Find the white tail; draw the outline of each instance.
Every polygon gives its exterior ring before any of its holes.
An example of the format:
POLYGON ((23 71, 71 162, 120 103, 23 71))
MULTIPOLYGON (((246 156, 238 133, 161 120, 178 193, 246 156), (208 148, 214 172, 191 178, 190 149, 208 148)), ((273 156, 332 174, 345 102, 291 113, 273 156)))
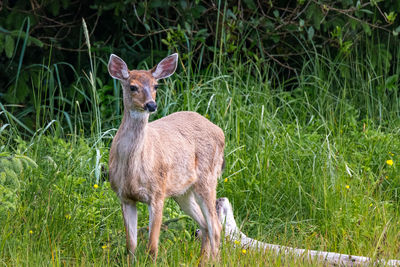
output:
POLYGON ((217 179, 221 173, 224 161, 224 134, 220 128, 195 112, 177 112, 150 123, 148 121, 150 113, 155 111, 157 107, 155 100, 158 80, 168 77, 174 73, 177 66, 178 58, 177 54, 170 55, 164 59, 151 70, 128 70, 126 63, 120 58, 112 54, 109 61, 108 69, 111 76, 121 81, 123 91, 124 113, 121 125, 112 143, 110 152, 109 167, 111 186, 121 200, 126 232, 127 248, 133 254, 137 244, 137 218, 136 201, 144 202, 148 205, 150 221, 149 230, 149 251, 156 260, 158 249, 158 241, 162 219, 162 213, 165 198, 171 197, 178 203, 182 210, 192 217, 199 225, 203 232, 201 253, 206 260, 210 254, 214 258, 218 253, 221 228, 215 209, 217 179))

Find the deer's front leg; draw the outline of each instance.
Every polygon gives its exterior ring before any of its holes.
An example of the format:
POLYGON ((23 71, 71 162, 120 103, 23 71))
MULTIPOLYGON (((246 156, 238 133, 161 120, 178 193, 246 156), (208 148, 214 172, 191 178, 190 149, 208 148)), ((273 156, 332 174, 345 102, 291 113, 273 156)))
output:
POLYGON ((126 232, 126 240, 128 252, 129 252, 133 255, 137 245, 137 213, 136 202, 122 202, 122 209, 124 221, 126 232))
POLYGON ((164 203, 164 199, 159 199, 155 201, 153 201, 149 206, 148 204, 149 214, 149 240, 148 247, 149 251, 152 256, 154 261, 156 261, 158 252, 158 243, 161 225, 162 223, 163 207, 164 203))

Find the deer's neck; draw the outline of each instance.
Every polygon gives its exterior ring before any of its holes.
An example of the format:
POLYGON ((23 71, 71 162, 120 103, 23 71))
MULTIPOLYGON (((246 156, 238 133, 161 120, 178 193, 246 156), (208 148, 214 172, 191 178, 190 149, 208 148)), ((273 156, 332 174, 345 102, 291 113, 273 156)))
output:
POLYGON ((116 135, 113 141, 110 153, 110 158, 109 162, 110 170, 110 180, 112 188, 113 188, 121 198, 125 184, 124 182, 128 174, 127 172, 130 164, 136 164, 140 162, 140 158, 143 154, 144 148, 145 150, 146 129, 148 122, 149 113, 131 112, 127 111, 124 111, 123 119, 116 135))
POLYGON ((139 153, 143 150, 143 146, 145 141, 145 137, 146 129, 148 122, 149 114, 146 112, 141 112, 126 110, 124 113, 122 122, 119 130, 120 140, 121 138, 118 148, 119 152, 127 155, 133 153, 139 153))

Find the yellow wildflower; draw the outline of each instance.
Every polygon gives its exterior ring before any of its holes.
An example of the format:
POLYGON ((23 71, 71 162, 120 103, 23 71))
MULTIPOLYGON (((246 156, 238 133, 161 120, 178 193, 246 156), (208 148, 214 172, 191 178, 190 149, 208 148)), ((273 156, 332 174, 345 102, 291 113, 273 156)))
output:
POLYGON ((226 178, 225 177, 224 182, 227 182, 228 180, 228 178, 226 178))
POLYGON ((31 230, 29 230, 29 234, 33 234, 33 231, 31 230))
POLYGON ((345 188, 348 189, 351 187, 348 185, 346 185, 345 188))
POLYGON ((247 253, 246 249, 242 249, 242 253, 245 254, 247 253))
POLYGON ((70 214, 66 214, 65 217, 67 220, 71 219, 71 215, 70 214))
POLYGON ((240 241, 236 240, 233 242, 237 245, 241 244, 240 243, 240 241))
POLYGON ((372 207, 374 205, 372 203, 368 206, 372 207))
POLYGON ((386 163, 390 166, 392 166, 394 162, 392 161, 394 160, 389 159, 391 160, 387 160, 386 163))
POLYGON ((102 248, 103 249, 107 249, 109 247, 107 245, 103 245, 102 248))
POLYGON ((94 184, 93 187, 96 189, 99 187, 98 184, 94 184))

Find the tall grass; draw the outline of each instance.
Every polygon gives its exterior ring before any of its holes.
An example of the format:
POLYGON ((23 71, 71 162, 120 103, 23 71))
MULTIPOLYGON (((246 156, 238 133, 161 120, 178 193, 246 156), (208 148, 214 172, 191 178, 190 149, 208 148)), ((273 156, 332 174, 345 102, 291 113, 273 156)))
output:
MULTIPOLYGON (((196 62, 181 62, 185 67, 166 80, 158 95, 159 111, 150 119, 156 119, 180 110, 195 110, 224 129, 226 140, 226 168, 218 187, 218 196, 228 197, 233 204, 237 220, 248 235, 271 243, 361 255, 377 258, 400 258, 399 190, 400 186, 399 91, 397 82, 391 82, 385 60, 385 52, 373 53, 378 48, 366 41, 363 46, 349 54, 332 55, 312 49, 306 54, 303 66, 296 77, 285 81, 279 79, 275 66, 252 60, 240 60, 239 55, 231 59, 216 57, 214 66, 203 70, 192 67, 196 62), (387 160, 393 160, 393 165, 388 165, 387 160)), ((121 119, 120 84, 110 81, 100 81, 97 75, 107 62, 107 58, 99 58, 89 49, 91 68, 85 75, 65 62, 54 64, 49 62, 29 67, 38 69, 38 76, 32 79, 32 88, 35 92, 34 109, 28 111, 1 105, 1 118, 5 122, 0 128, 0 198, 3 205, 0 211, 0 262, 5 265, 129 265, 125 252, 124 229, 118 202, 107 181, 108 147, 121 119), (75 74, 74 95, 64 95, 58 69, 61 64, 69 66, 75 74), (34 116, 37 130, 33 131, 23 121, 29 114, 34 116)), ((165 220, 180 218, 161 233, 159 265, 198 264, 199 245, 193 235, 196 225, 182 213, 172 201, 168 201, 164 212, 165 220)), ((279 257, 254 251, 243 251, 224 241, 219 265, 315 265, 286 256, 279 257)), ((152 263, 145 251, 147 207, 139 205, 140 233, 136 265, 152 263)), ((391 76, 399 74, 399 49, 394 56, 391 76)))

